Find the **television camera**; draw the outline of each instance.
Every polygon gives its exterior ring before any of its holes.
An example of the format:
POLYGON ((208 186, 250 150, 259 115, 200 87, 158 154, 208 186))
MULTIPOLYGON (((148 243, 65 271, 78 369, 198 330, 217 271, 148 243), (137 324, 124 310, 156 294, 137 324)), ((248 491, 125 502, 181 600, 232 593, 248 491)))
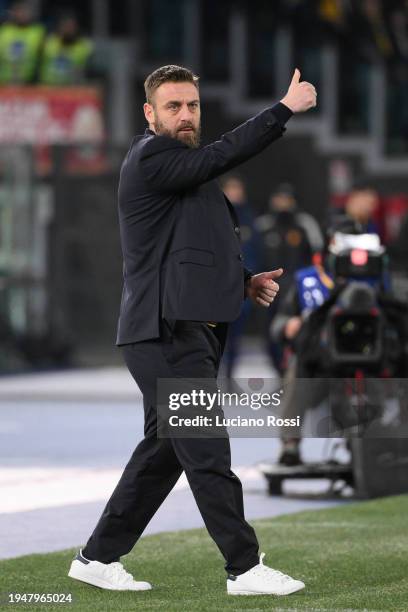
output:
POLYGON ((329 400, 332 437, 343 437, 343 443, 350 452, 350 462, 346 464, 334 460, 291 467, 279 465, 264 464, 261 468, 267 479, 270 494, 279 494, 282 490, 282 482, 287 478, 329 478, 333 486, 338 482, 352 486, 357 496, 366 497, 408 491, 408 474, 400 474, 400 454, 408 460, 408 431, 406 437, 400 435, 406 425, 406 410, 403 405, 405 385, 398 383, 407 376, 407 306, 393 296, 387 265, 387 254, 377 234, 350 234, 335 232, 329 244, 325 267, 334 281, 334 287, 327 299, 317 308, 306 311, 297 347, 297 356, 300 362, 301 377, 330 378, 329 400), (382 457, 390 453, 397 458, 393 472, 384 468, 382 457), (391 403, 394 407, 394 419, 383 420, 391 403), (398 440, 392 437, 398 431, 398 440))

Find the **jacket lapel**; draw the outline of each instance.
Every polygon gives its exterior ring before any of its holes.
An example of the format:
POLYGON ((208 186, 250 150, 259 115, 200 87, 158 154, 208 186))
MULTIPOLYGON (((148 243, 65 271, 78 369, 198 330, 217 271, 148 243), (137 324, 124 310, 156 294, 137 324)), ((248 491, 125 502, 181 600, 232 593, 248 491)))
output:
POLYGON ((239 227, 239 222, 238 217, 233 205, 232 204, 227 197, 223 194, 231 216, 233 220, 234 224, 234 225, 239 227))

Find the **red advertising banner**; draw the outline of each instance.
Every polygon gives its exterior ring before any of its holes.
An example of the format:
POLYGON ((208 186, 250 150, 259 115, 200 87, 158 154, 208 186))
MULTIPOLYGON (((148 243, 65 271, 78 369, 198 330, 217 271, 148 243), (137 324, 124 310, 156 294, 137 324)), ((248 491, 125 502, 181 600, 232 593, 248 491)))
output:
POLYGON ((103 107, 101 91, 96 87, 62 87, 30 86, 25 87, 3 86, 0 90, 0 143, 26 144, 39 145, 93 143, 99 143, 104 139, 105 133, 103 117, 103 107))

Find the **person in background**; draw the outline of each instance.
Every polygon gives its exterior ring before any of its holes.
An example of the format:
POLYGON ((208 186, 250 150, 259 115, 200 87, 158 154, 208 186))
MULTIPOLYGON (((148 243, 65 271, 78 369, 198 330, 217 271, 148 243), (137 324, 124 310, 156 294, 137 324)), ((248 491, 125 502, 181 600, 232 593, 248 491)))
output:
POLYGON ((12 4, 9 13, 9 18, 0 28, 0 84, 20 85, 34 82, 37 77, 41 51, 45 36, 45 28, 40 24, 35 22, 31 5, 27 2, 19 1, 12 4))
POLYGON ((87 39, 81 36, 78 20, 73 14, 65 14, 59 20, 56 32, 48 36, 45 42, 42 57, 40 73, 40 79, 41 83, 49 85, 73 85, 81 83, 85 80, 87 69, 93 48, 91 42, 87 39))
MULTIPOLYGON (((323 238, 320 228, 313 216, 300 210, 297 205, 294 188, 290 183, 281 183, 271 194, 268 205, 268 212, 256 219, 256 229, 260 233, 263 250, 263 265, 270 265, 274 262, 281 262, 284 268, 285 273, 280 282, 280 300, 284 300, 285 296, 293 281, 294 273, 311 262, 313 254, 322 250, 323 246, 323 238)), ((267 328, 266 333, 268 353, 274 367, 278 372, 282 374, 282 347, 272 339, 269 332, 270 324, 276 312, 276 307, 272 304, 267 313, 267 328)))
MULTIPOLYGON (((325 252, 315 257, 312 265, 298 270, 294 277, 294 281, 282 302, 271 325, 271 333, 277 342, 286 343, 291 346, 292 354, 284 379, 285 389, 282 418, 291 418, 301 416, 302 422, 306 411, 317 406, 329 396, 329 386, 327 382, 327 372, 323 378, 316 377, 316 365, 310 365, 311 357, 313 364, 319 358, 320 342, 321 318, 310 325, 309 315, 329 302, 333 292, 336 288, 336 281, 330 255, 335 252, 336 241, 341 245, 341 235, 362 236, 369 233, 363 225, 348 216, 339 217, 327 233, 325 252), (305 322, 309 319, 309 324, 304 327, 305 322)), ((297 430, 281 428, 281 450, 277 463, 287 466, 295 466, 303 463, 300 455, 301 435, 301 427, 297 430)), ((380 279, 373 277, 358 280, 375 288, 390 291, 388 273, 384 272, 380 279)))
MULTIPOLYGON (((259 256, 258 251, 259 237, 255 227, 255 221, 252 209, 247 199, 247 195, 245 185, 242 179, 237 175, 230 175, 224 179, 221 185, 224 194, 234 207, 239 221, 240 227, 241 246, 244 258, 245 264, 250 270, 255 271, 259 266, 259 256)), ((244 331, 246 323, 252 309, 250 300, 245 300, 242 307, 240 317, 229 326, 227 342, 224 354, 227 379, 232 377, 234 368, 238 354, 241 337, 244 331)))
POLYGON ((360 178, 354 182, 345 202, 344 211, 345 215, 352 220, 359 223, 365 233, 379 233, 379 227, 375 221, 374 217, 379 205, 379 194, 368 180, 360 178))

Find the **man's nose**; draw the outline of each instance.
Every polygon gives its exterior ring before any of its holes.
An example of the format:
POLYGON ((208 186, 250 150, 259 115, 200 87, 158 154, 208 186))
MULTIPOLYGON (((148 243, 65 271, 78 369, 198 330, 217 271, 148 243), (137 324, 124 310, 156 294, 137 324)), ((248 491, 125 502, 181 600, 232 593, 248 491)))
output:
POLYGON ((180 120, 183 121, 191 121, 193 116, 193 112, 192 111, 188 106, 187 104, 181 107, 180 116, 180 120))

